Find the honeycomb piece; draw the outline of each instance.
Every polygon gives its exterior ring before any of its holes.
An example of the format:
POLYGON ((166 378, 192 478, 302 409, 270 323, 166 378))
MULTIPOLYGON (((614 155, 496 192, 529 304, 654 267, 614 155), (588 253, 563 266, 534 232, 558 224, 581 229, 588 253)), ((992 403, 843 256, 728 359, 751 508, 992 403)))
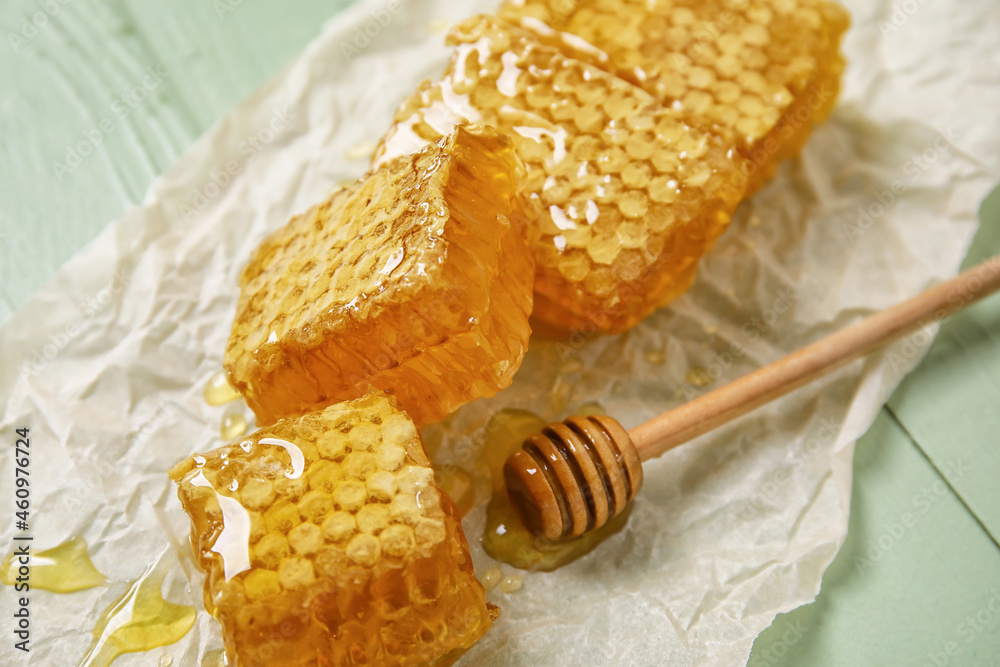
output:
POLYGON ((527 223, 519 192, 523 171, 507 139, 486 128, 466 128, 425 148, 422 152, 391 161, 274 233, 260 245, 241 277, 241 294, 224 361, 229 377, 263 425, 364 394, 369 386, 394 391, 400 406, 420 425, 443 418, 462 404, 495 393, 510 382, 524 355, 530 330, 532 258, 525 236, 527 223))
MULTIPOLYGON (((815 124, 828 117, 838 94, 844 61, 838 47, 850 17, 838 3, 822 0, 505 0, 500 13, 509 20, 536 26, 539 21, 556 30, 571 33, 597 49, 560 39, 561 47, 632 82, 654 95, 661 103, 683 111, 685 120, 696 127, 710 127, 733 139, 750 160, 748 194, 755 191, 774 174, 780 160, 797 154, 815 124)), ((549 30, 549 39, 559 38, 549 30)))
POLYGON ((245 667, 281 664, 287 667, 326 665, 415 665, 470 647, 490 626, 499 611, 485 602, 485 591, 474 574, 465 538, 452 501, 437 486, 414 424, 384 395, 372 394, 294 419, 283 420, 240 441, 183 461, 168 473, 178 486, 178 496, 192 523, 191 541, 197 562, 206 573, 204 605, 220 622, 230 663, 245 667), (351 461, 362 459, 367 463, 354 468, 351 461))
POLYGON ((376 164, 407 153, 450 132, 456 123, 483 122, 510 136, 528 172, 525 190, 539 238, 534 247, 536 270, 532 329, 557 338, 574 331, 620 332, 632 326, 658 306, 680 295, 692 283, 698 260, 722 232, 744 191, 743 161, 723 138, 687 125, 679 112, 661 107, 648 93, 625 81, 538 40, 535 33, 483 15, 456 26, 449 39, 457 45, 447 73, 441 82, 426 83, 397 111, 396 122, 376 151, 376 164))

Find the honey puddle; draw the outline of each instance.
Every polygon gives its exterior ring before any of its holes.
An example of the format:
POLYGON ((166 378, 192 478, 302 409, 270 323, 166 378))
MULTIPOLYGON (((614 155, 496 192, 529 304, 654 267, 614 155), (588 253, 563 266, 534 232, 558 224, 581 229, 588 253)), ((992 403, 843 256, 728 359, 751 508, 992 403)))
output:
POLYGON ((141 577, 132 583, 125 595, 106 610, 93 631, 94 642, 77 667, 109 667, 116 658, 125 653, 146 651, 174 643, 182 638, 193 626, 196 615, 196 608, 167 602, 162 596, 161 589, 165 574, 157 572, 162 555, 146 569, 141 577))
POLYGON ((240 398, 240 394, 229 384, 225 370, 221 370, 214 374, 209 380, 204 387, 203 393, 204 399, 208 405, 217 406, 225 404, 236 400, 240 398))
MULTIPOLYGON (((99 572, 92 563, 87 552, 87 544, 82 538, 74 537, 54 547, 30 555, 30 567, 29 582, 31 589, 41 589, 57 593, 70 593, 108 584, 106 577, 99 572)), ((13 554, 4 560, 0 570, 0 581, 11 587, 15 584, 20 564, 13 554)))
MULTIPOLYGON (((552 541, 535 536, 525 529, 508 498, 502 472, 505 460, 522 446, 523 441, 542 430, 548 423, 534 413, 522 410, 508 409, 495 414, 486 427, 488 438, 484 447, 492 478, 493 494, 487 508, 487 524, 481 542, 486 552, 495 559, 524 570, 551 571, 569 563, 591 551, 603 540, 619 531, 627 522, 631 505, 600 529, 571 540, 552 541)), ((520 588, 521 580, 510 577, 511 581, 497 581, 504 592, 513 592, 520 588)), ((597 404, 589 404, 576 411, 580 416, 604 413, 597 404)))

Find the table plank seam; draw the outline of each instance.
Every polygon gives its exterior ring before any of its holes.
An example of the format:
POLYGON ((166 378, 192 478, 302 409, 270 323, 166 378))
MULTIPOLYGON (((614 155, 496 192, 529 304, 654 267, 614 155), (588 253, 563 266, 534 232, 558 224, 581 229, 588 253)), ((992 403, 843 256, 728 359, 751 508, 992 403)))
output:
POLYGON ((913 433, 909 430, 890 405, 886 404, 884 408, 889 415, 905 434, 938 475, 944 483, 975 521, 991 542, 1000 550, 1000 544, 976 512, 972 509, 963 496, 938 466, 935 461, 927 452, 913 433))

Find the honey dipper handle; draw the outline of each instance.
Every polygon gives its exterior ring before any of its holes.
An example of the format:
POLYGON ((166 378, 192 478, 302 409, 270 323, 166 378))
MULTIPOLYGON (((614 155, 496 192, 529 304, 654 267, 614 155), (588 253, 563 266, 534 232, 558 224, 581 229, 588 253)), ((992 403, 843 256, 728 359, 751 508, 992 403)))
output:
POLYGON ((629 434, 642 460, 648 460, 751 411, 926 325, 937 322, 1000 289, 1000 254, 952 279, 898 305, 870 316, 858 323, 828 336, 780 360, 631 429, 629 434))

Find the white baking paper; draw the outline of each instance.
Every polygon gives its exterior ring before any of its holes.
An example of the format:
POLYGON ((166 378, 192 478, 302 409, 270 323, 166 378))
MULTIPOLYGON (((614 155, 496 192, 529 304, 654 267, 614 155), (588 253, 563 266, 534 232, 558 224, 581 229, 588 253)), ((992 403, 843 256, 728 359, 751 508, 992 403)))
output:
MULTIPOLYGON (((202 385, 218 370, 238 294, 236 279, 251 251, 267 233, 365 169, 367 153, 388 126, 394 107, 421 79, 444 71, 443 26, 466 15, 493 9, 495 0, 386 2, 362 1, 334 19, 293 64, 222 119, 151 187, 144 202, 112 223, 0 329, 0 431, 6 452, 17 427, 31 427, 34 548, 47 548, 77 534, 89 541, 94 562, 113 584, 69 595, 32 592, 33 665, 71 665, 85 653, 96 618, 166 547, 167 599, 201 607, 202 576, 191 565, 187 523, 164 472, 182 457, 221 445, 218 426, 228 407, 209 407, 202 398, 202 385)), ((1000 89, 995 38, 1000 32, 994 0, 938 2, 850 0, 854 23, 844 46, 850 62, 841 101, 831 120, 816 130, 799 162, 785 166, 773 183, 742 207, 731 228, 706 259, 692 291, 623 336, 578 341, 567 348, 535 340, 513 386, 493 399, 468 405, 445 424, 441 460, 454 460, 496 409, 519 406, 556 419, 595 401, 629 427, 955 274, 976 229, 978 204, 1000 177, 1000 89)), ((930 339, 924 332, 650 464, 628 526, 588 556, 554 573, 529 573, 518 593, 490 593, 504 611, 499 623, 462 660, 465 665, 743 665, 756 635, 778 614, 814 599, 824 572, 846 535, 854 445, 903 375, 917 363, 930 339)), ((185 667, 221 644, 218 625, 201 610, 194 630, 177 644, 119 659, 115 666, 146 665, 166 654, 185 667)), ((465 519, 479 574, 495 564, 477 546, 484 513, 481 505, 465 519)), ((0 461, 2 489, 12 488, 12 456, 0 461)), ((0 663, 22 664, 23 655, 0 643, 0 663)), ((3 521, 2 544, 10 544, 16 529, 3 521)))

